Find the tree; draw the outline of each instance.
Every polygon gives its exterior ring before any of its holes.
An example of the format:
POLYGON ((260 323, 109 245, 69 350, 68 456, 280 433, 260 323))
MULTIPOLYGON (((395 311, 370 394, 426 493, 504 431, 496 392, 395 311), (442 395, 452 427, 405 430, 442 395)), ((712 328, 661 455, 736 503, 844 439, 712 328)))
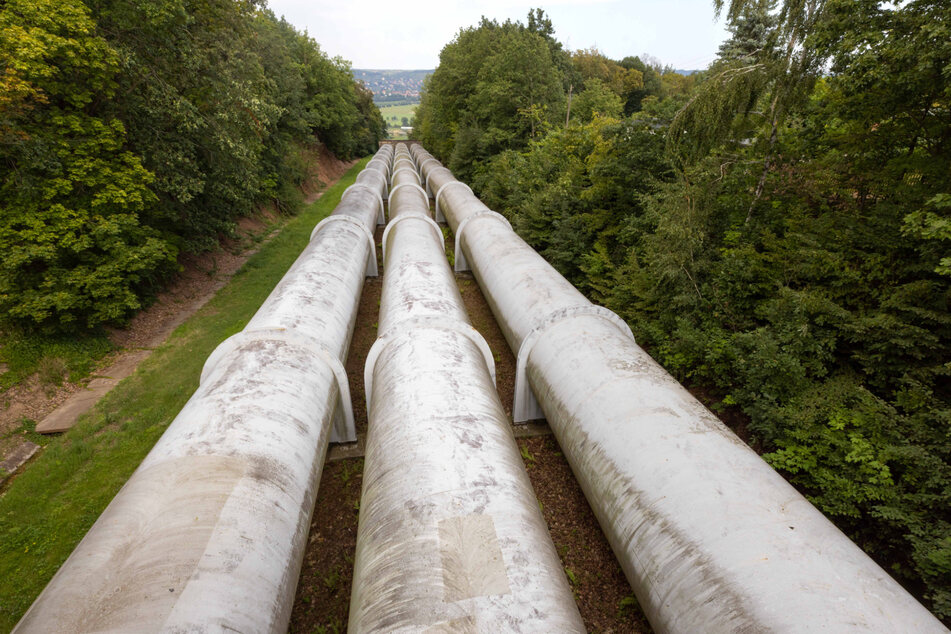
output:
POLYGON ((141 225, 139 216, 155 197, 148 188, 154 178, 125 147, 125 128, 116 118, 101 114, 101 104, 115 94, 120 57, 103 39, 97 37, 88 10, 79 1, 13 0, 0 7, 0 63, 5 69, 5 100, 18 106, 5 114, 5 136, 14 141, 0 146, 0 161, 7 167, 0 181, 0 244, 5 254, 0 267, 0 308, 11 320, 51 329, 77 325, 82 328, 121 319, 140 306, 139 294, 152 288, 174 265, 175 252, 155 231, 141 225))
POLYGON ((599 79, 591 78, 586 83, 586 88, 576 98, 572 106, 572 117, 582 122, 589 122, 597 115, 613 118, 618 118, 623 114, 624 103, 620 97, 599 79))
POLYGON ((176 253, 210 248, 233 229, 236 218, 268 200, 289 211, 301 200, 296 187, 306 174, 299 147, 317 133, 343 158, 372 151, 383 134, 383 122, 368 90, 356 84, 345 61, 328 59, 314 41, 250 0, 64 0, 17 0, 0 4, 0 158, 6 168, 0 175, 0 245, 8 255, 0 265, 0 319, 27 327, 72 331, 122 319, 141 306, 175 268, 176 253))
POLYGON ((577 50, 572 56, 572 63, 584 83, 584 87, 588 86, 589 80, 596 79, 609 88, 620 98, 626 98, 628 94, 635 90, 643 88, 643 73, 634 67, 628 68, 608 58, 595 48, 577 50))
POLYGON ((425 82, 420 104, 416 112, 416 125, 420 139, 461 177, 465 178, 476 170, 481 160, 506 149, 524 147, 528 140, 562 117, 564 104, 563 80, 551 52, 561 50, 541 33, 547 33, 542 13, 533 13, 533 28, 528 28, 518 23, 483 20, 478 26, 464 29, 441 52, 439 66, 425 82))
POLYGON ((642 86, 638 88, 632 88, 625 96, 624 115, 628 116, 642 109, 641 101, 648 96, 660 96, 662 87, 660 73, 658 69, 644 62, 638 57, 627 56, 619 62, 622 67, 640 72, 642 76, 642 86))

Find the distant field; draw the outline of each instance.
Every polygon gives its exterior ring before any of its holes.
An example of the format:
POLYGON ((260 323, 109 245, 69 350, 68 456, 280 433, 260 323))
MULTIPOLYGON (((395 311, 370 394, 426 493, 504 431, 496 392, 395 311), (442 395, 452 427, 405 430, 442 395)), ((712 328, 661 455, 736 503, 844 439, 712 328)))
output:
POLYGON ((417 104, 405 104, 403 105, 381 105, 379 108, 388 128, 399 127, 402 125, 401 118, 406 117, 408 121, 412 121, 417 104))

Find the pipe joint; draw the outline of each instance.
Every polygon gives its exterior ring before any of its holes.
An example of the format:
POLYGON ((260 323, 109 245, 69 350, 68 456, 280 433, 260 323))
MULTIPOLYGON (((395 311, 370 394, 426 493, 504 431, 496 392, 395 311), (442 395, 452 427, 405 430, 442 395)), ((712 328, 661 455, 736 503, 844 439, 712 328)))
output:
POLYGON ((384 204, 383 197, 379 192, 369 185, 364 183, 354 183, 346 188, 341 196, 341 201, 346 197, 347 193, 354 189, 365 189, 374 193, 378 197, 379 205, 379 211, 377 224, 381 225, 386 223, 384 212, 384 204))
POLYGON ((435 214, 437 222, 441 222, 445 220, 445 217, 440 208, 440 196, 447 187, 454 186, 460 186, 466 189, 470 194, 474 195, 471 188, 463 182, 454 180, 443 184, 436 193, 434 198, 435 200, 435 214))
POLYGON ((387 345, 404 337, 409 337, 421 330, 440 330, 456 333, 468 339, 480 350, 493 385, 496 383, 496 370, 492 351, 483 336, 473 327, 467 323, 456 321, 447 322, 436 316, 410 318, 400 321, 377 338, 368 353, 364 373, 364 380, 368 417, 372 394, 373 378, 377 361, 387 345))
POLYGON ((484 209, 468 216, 459 224, 455 231, 454 255, 455 261, 454 271, 458 272, 469 271, 470 267, 464 254, 461 248, 461 241, 464 229, 471 220, 481 217, 489 216, 501 221, 506 225, 508 229, 513 230, 510 222, 502 215, 494 211, 484 209))
POLYGON ((375 168, 375 165, 378 164, 382 165, 382 166, 385 171, 384 175, 388 178, 390 174, 391 166, 383 159, 375 158, 367 163, 366 168, 375 168))
POLYGON ((330 442, 335 443, 356 442, 355 424, 352 407, 352 403, 346 371, 341 360, 322 343, 306 335, 288 330, 282 327, 273 327, 242 331, 226 339, 210 355, 203 366, 198 385, 203 385, 213 374, 223 359, 243 344, 255 341, 278 341, 294 347, 308 351, 315 359, 319 359, 333 372, 338 390, 338 400, 334 413, 334 420, 330 436, 330 442))
POLYGON ((415 167, 406 166, 402 166, 395 169, 391 177, 391 182, 396 177, 398 173, 406 171, 416 176, 417 180, 419 179, 418 173, 415 167))
POLYGON ((437 159, 433 157, 428 157, 423 160, 418 166, 420 172, 423 176, 424 181, 424 185, 428 188, 428 180, 423 172, 423 169, 426 164, 432 161, 439 163, 437 159))
POLYGON ((423 188, 419 185, 415 183, 402 183, 397 185, 391 189, 387 202, 389 206, 392 206, 392 201, 394 193, 401 188, 406 187, 415 188, 422 193, 428 207, 428 196, 423 188))
POLYGON ((634 336, 628 324, 612 311, 597 305, 590 304, 565 307, 551 312, 524 338, 518 350, 512 416, 515 423, 545 418, 545 415, 532 389, 527 376, 527 360, 534 346, 543 334, 552 326, 564 320, 581 316, 588 316, 607 321, 613 325, 634 343, 634 336))
POLYGON ((429 224, 432 228, 437 239, 441 243, 445 240, 440 228, 432 218, 419 212, 412 212, 410 213, 402 214, 390 220, 385 229, 382 238, 382 242, 383 260, 386 261, 386 256, 388 237, 389 234, 398 223, 411 218, 422 220, 429 224))
POLYGON ((309 239, 311 242, 318 233, 320 229, 333 222, 344 222, 358 227, 368 240, 369 244, 369 255, 367 263, 365 276, 369 277, 378 277, 378 264, 376 254, 375 242, 372 234, 368 228, 360 221, 352 217, 344 215, 331 215, 320 221, 314 228, 309 239))

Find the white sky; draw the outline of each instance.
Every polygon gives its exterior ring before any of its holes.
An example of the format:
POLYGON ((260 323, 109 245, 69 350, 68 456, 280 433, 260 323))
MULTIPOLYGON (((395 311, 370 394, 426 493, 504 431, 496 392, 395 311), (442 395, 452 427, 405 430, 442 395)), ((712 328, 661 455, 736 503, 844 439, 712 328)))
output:
POLYGON ((429 69, 437 67, 440 50, 452 40, 461 28, 477 24, 482 15, 501 22, 509 18, 524 22, 530 8, 541 6, 552 21, 556 37, 570 50, 595 46, 609 57, 620 60, 623 56, 648 54, 679 69, 704 69, 715 57, 717 48, 727 35, 722 20, 715 21, 712 0, 557 0, 545 3, 526 3, 501 0, 443 0, 439 2, 419 0, 268 0, 268 5, 278 17, 282 16, 299 29, 307 31, 328 54, 350 60, 355 68, 386 69, 429 69))

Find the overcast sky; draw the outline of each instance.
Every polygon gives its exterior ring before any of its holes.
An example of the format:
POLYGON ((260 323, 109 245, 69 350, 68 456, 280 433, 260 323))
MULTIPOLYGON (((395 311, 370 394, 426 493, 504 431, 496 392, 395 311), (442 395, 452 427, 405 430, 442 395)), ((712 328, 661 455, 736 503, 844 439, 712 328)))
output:
POLYGON ((552 20, 556 37, 571 50, 595 46, 610 58, 648 54, 679 69, 704 69, 714 58, 719 44, 727 36, 721 20, 715 21, 712 0, 557 0, 553 2, 524 3, 501 0, 443 0, 439 2, 376 0, 267 0, 271 9, 301 30, 306 30, 328 54, 350 60, 355 68, 386 69, 429 69, 437 67, 440 50, 454 38, 460 28, 475 25, 482 15, 501 21, 510 18, 524 22, 529 8, 541 6, 552 20))

